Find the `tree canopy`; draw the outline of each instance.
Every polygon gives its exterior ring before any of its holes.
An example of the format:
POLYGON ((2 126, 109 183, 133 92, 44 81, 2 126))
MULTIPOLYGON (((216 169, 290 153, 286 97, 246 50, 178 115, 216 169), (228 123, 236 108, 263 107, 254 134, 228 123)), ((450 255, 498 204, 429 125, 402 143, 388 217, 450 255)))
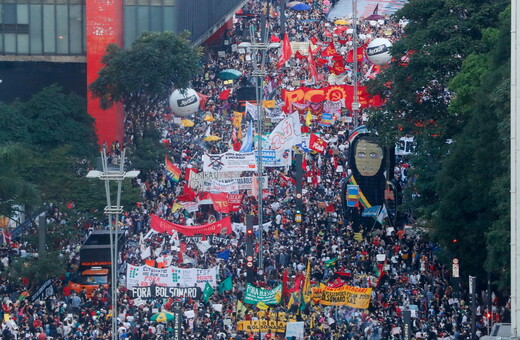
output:
POLYGON ((93 96, 100 99, 102 107, 107 108, 118 102, 124 103, 125 113, 135 118, 136 124, 146 120, 148 116, 162 112, 170 95, 174 88, 187 88, 190 82, 200 70, 200 60, 201 52, 199 48, 190 46, 187 32, 176 34, 172 32, 144 32, 127 50, 115 45, 110 45, 102 61, 104 65, 97 79, 89 86, 93 96))
POLYGON ((395 15, 409 20, 404 37, 390 48, 395 60, 369 87, 372 93, 384 94, 387 101, 382 109, 372 112, 368 125, 378 133, 386 144, 391 145, 400 136, 411 133, 417 143, 416 154, 409 159, 412 166, 414 199, 408 199, 420 226, 427 228, 435 241, 439 242, 447 258, 459 257, 463 272, 483 278, 485 269, 496 273, 501 287, 507 286, 508 276, 503 274, 507 271, 509 259, 508 246, 509 218, 509 138, 509 13, 506 9, 509 1, 420 0, 409 3, 395 15))

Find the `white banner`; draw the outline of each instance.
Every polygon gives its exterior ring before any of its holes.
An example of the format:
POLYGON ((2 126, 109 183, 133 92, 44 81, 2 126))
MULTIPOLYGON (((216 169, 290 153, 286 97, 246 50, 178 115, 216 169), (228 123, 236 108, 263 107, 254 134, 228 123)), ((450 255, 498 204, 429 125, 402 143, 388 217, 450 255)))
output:
MULTIPOLYGON (((227 192, 229 191, 216 191, 220 188, 217 186, 226 183, 232 183, 236 182, 238 185, 238 190, 252 190, 253 177, 239 177, 235 178, 223 179, 218 181, 203 181, 202 188, 203 191, 212 193, 227 192)), ((267 188, 268 184, 268 180, 267 175, 263 177, 263 188, 267 188)))
POLYGON ((223 179, 225 180, 215 181, 216 180, 210 181, 204 181, 202 187, 203 191, 216 194, 221 193, 237 193, 240 189, 237 179, 223 179))
POLYGON ((198 206, 199 206, 198 202, 181 202, 180 204, 185 208, 187 212, 195 212, 199 210, 198 206))
POLYGON ((258 109, 257 105, 246 101, 246 105, 245 107, 246 113, 247 113, 251 116, 253 120, 258 120, 258 109))
POLYGON ((196 286, 203 289, 207 281, 213 288, 217 285, 216 280, 216 267, 207 269, 187 268, 172 267, 162 268, 156 268, 148 266, 139 266, 127 265, 127 279, 126 288, 131 289, 134 287, 142 287, 151 285, 152 283, 159 286, 165 286, 176 287, 178 283, 180 287, 192 287, 196 286))
POLYGON ((242 172, 240 171, 233 171, 227 172, 223 171, 221 172, 204 172, 196 173, 192 172, 189 177, 189 182, 188 184, 190 188, 196 189, 200 189, 202 186, 204 181, 217 180, 227 179, 232 178, 237 178, 241 176, 242 172))
POLYGON ((253 152, 245 153, 231 152, 227 152, 222 154, 204 154, 202 158, 203 158, 203 172, 238 171, 256 171, 257 167, 255 157, 253 152))
MULTIPOLYGON (((291 150, 278 151, 272 150, 262 150, 262 167, 283 167, 291 165, 292 158, 292 154, 291 150)), ((255 156, 258 157, 258 151, 255 151, 255 156)), ((265 185, 264 188, 268 188, 265 185)))
POLYGON ((279 123, 271 133, 268 139, 271 149, 279 151, 291 149, 292 147, 301 143, 301 125, 299 116, 298 112, 294 112, 294 113, 288 116, 279 123))

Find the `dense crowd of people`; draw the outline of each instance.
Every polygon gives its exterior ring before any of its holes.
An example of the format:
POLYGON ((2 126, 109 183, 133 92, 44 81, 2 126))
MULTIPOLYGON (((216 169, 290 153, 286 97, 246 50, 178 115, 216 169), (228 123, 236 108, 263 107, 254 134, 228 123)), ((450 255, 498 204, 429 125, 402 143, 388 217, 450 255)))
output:
MULTIPOLYGON (((180 203, 178 197, 187 191, 186 173, 192 169, 202 171, 202 154, 227 152, 239 139, 231 121, 235 111, 244 112, 243 104, 236 95, 239 89, 254 85, 251 50, 237 46, 248 38, 248 31, 261 32, 262 14, 267 10, 265 1, 251 0, 245 7, 247 12, 236 16, 232 29, 226 32, 221 52, 207 50, 201 75, 191 83, 204 98, 202 115, 188 118, 196 123, 185 127, 172 113, 164 113, 155 123, 169 149, 170 157, 183 173, 179 182, 169 181, 162 170, 143 173, 133 183, 141 188, 142 200, 119 220, 119 226, 128 235, 120 260, 118 307, 118 339, 157 339, 173 337, 173 324, 152 321, 152 316, 161 310, 172 311, 173 299, 133 299, 126 287, 126 265, 156 265, 167 256, 170 264, 188 268, 218 268, 219 280, 232 276, 233 288, 222 292, 217 289, 208 300, 181 298, 183 314, 181 339, 285 339, 284 333, 262 334, 237 329, 237 322, 284 314, 288 320, 305 322, 305 339, 403 339, 403 312, 411 311, 411 328, 414 339, 470 339, 470 314, 466 292, 455 286, 450 270, 436 259, 436 246, 427 240, 408 215, 391 211, 394 217, 368 226, 357 226, 343 218, 341 194, 342 181, 349 175, 349 133, 353 128, 352 113, 345 105, 337 111, 332 125, 322 125, 317 117, 306 127, 329 143, 323 153, 304 152, 305 164, 302 221, 296 224, 297 203, 294 166, 283 168, 267 168, 268 185, 263 202, 263 222, 267 222, 263 237, 263 272, 256 272, 254 285, 268 289, 275 287, 287 276, 289 288, 297 291, 309 261, 312 283, 373 288, 369 309, 303 303, 297 294, 283 294, 280 302, 266 311, 248 304, 245 311, 237 307, 244 297, 246 281, 244 229, 234 229, 225 244, 214 244, 205 253, 190 243, 182 250, 173 243, 170 235, 150 232, 150 219, 152 214, 170 222, 185 225, 201 225, 226 216, 206 204, 194 212, 173 208, 180 203), (233 82, 219 80, 218 73, 225 69, 237 69, 243 75, 233 82), (210 134, 220 137, 218 141, 203 141, 210 134), (226 250, 230 252, 227 260, 216 256, 226 250), (222 99, 221 94, 228 89, 232 90, 229 97, 222 99)), ((86 228, 80 240, 64 240, 62 254, 68 261, 70 273, 53 281, 57 292, 48 299, 33 301, 14 284, 3 278, 0 287, 2 302, 2 339, 109 339, 111 327, 111 294, 107 287, 100 286, 92 293, 71 291, 68 284, 79 264, 79 247, 92 229, 102 227, 100 222, 86 228)), ((333 42, 339 55, 346 59, 352 48, 352 26, 334 24, 336 18, 326 18, 330 8, 335 2, 311 1, 313 7, 307 11, 288 11, 285 30, 292 42, 318 41, 314 45, 324 47, 333 42)), ((277 69, 278 49, 270 49, 267 54, 264 96, 281 104, 281 89, 291 90, 304 85, 319 88, 330 84, 331 58, 321 57, 318 66, 319 79, 312 80, 307 59, 293 58, 277 69)), ((405 22, 396 23, 385 17, 377 20, 360 20, 357 28, 360 47, 378 36, 396 40, 403 32, 405 22)), ((355 71, 351 62, 347 62, 343 77, 333 79, 340 84, 352 84, 352 73, 358 71, 361 84, 378 72, 367 59, 363 57, 355 71)), ((230 214, 233 223, 244 223, 245 214, 252 214, 258 224, 259 205, 256 196, 245 193, 240 209, 230 214)), ((279 1, 270 1, 270 19, 266 23, 271 41, 282 41, 279 1)), ((27 242, 9 246, 1 255, 4 270, 13 256, 28 256, 35 252, 27 242)), ((396 187, 409 185, 407 158, 399 157, 393 170, 396 187)), ((59 225, 68 220, 66 215, 55 207, 47 212, 47 222, 59 225)), ((494 321, 508 321, 508 310, 494 305, 494 321)), ((477 310, 477 332, 482 335, 486 328, 483 308, 477 310)), ((109 148, 110 158, 117 164, 122 146, 116 143, 109 148)), ((124 145, 131 145, 133 138, 130 133, 124 145)), ((252 118, 243 117, 243 127, 252 118)), ((138 125, 127 120, 127 127, 138 125)), ((188 242, 181 234, 181 242, 188 242)))

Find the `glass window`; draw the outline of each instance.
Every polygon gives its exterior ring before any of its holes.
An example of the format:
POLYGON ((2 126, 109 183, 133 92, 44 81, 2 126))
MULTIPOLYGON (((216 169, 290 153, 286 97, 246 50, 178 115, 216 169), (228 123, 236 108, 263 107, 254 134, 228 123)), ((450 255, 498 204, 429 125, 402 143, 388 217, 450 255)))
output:
POLYGON ((70 49, 70 53, 75 54, 82 54, 82 40, 83 42, 82 29, 83 24, 82 17, 82 7, 79 5, 71 5, 69 8, 69 14, 70 16, 69 21, 70 49))
POLYGON ((56 19, 57 23, 56 25, 57 29, 56 33, 57 49, 57 53, 62 54, 69 54, 69 40, 70 38, 68 30, 68 23, 69 19, 68 14, 68 10, 67 6, 63 5, 56 5, 56 19))
POLYGON ((134 6, 125 6, 124 9, 124 46, 128 48, 137 37, 137 24, 136 20, 137 12, 137 8, 134 6))
POLYGON ((163 19, 164 17, 163 24, 163 30, 166 31, 175 31, 174 18, 174 14, 175 8, 173 7, 163 7, 163 19))
POLYGON ((5 33, 4 36, 5 45, 4 49, 5 53, 16 53, 16 34, 12 33, 5 33))
POLYGON ((28 5, 17 5, 17 23, 20 24, 29 24, 29 16, 28 5))
POLYGON ((42 5, 30 5, 30 18, 31 18, 29 26, 30 51, 31 54, 42 54, 42 41, 43 37, 42 32, 42 5))
POLYGON ((175 6, 175 0, 162 0, 164 1, 164 5, 167 6, 175 6))
POLYGON ((143 5, 146 6, 150 4, 150 0, 137 0, 137 4, 139 5, 143 5))
POLYGON ((162 22, 162 8, 160 7, 151 7, 151 25, 150 30, 153 31, 158 32, 162 31, 163 27, 162 22))
POLYGON ((153 6, 162 6, 162 0, 150 0, 150 4, 153 6))
POLYGON ((17 34, 17 53, 20 54, 29 54, 29 38, 28 34, 17 34))
POLYGON ((56 53, 56 34, 55 23, 56 25, 55 18, 55 5, 43 5, 43 47, 44 45, 43 53, 56 53))
POLYGON ((17 19, 16 14, 16 5, 12 4, 4 4, 2 13, 1 13, 3 18, 2 21, 5 24, 16 24, 17 19))
POLYGON ((0 23, 1 25, 3 21, 3 15, 1 15, 2 12, 3 14, 3 6, 0 2, 0 23))
POLYGON ((138 30, 137 34, 139 35, 145 31, 149 31, 150 29, 150 7, 146 6, 138 6, 137 9, 137 30, 138 30))
POLYGON ((138 4, 136 2, 136 0, 125 0, 124 5, 134 5, 138 4))

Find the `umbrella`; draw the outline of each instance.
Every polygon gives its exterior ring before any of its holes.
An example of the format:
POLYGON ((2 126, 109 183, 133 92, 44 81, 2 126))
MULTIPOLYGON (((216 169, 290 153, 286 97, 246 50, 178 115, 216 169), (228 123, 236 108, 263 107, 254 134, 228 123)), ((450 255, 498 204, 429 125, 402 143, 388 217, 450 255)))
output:
POLYGON ((345 20, 343 19, 339 19, 334 22, 337 25, 346 25, 350 24, 345 20))
POLYGON ((251 45, 251 43, 249 42, 240 42, 242 43, 238 44, 238 47, 243 48, 250 47, 251 45))
POLYGON ((242 74, 243 73, 239 71, 234 69, 224 69, 226 70, 221 71, 217 74, 217 78, 224 80, 235 80, 239 78, 242 74))
POLYGON ((211 115, 207 115, 202 119, 207 122, 211 122, 215 121, 215 118, 210 114, 211 115))
POLYGON ((206 137, 202 140, 207 141, 217 141, 221 139, 220 137, 213 135, 211 135, 206 137))
POLYGON ((181 122, 182 125, 186 127, 192 127, 194 126, 194 122, 188 119, 182 119, 181 122))
POLYGON ((289 8, 299 4, 303 4, 302 2, 298 1, 292 1, 288 3, 287 2, 286 6, 289 7, 289 8))
POLYGON ((301 3, 303 4, 297 4, 293 6, 290 8, 291 10, 300 11, 307 11, 311 9, 311 6, 301 3))
POLYGON ((154 315, 149 319, 156 322, 164 322, 171 321, 174 319, 174 315, 172 313, 166 312, 161 312, 154 315))

